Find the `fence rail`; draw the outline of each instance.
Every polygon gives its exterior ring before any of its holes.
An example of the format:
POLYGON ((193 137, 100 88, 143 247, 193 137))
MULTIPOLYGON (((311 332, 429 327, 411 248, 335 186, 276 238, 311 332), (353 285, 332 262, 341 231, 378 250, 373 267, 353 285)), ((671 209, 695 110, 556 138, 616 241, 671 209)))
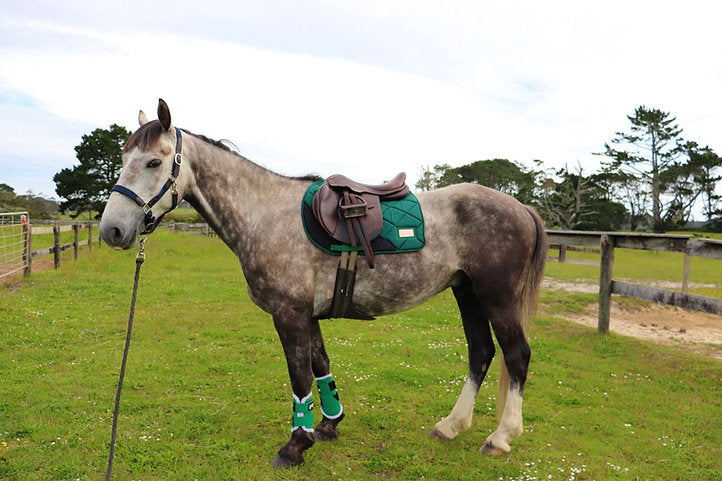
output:
POLYGON ((61 262, 60 253, 70 249, 74 250, 74 259, 77 260, 80 246, 87 245, 88 251, 92 250, 93 241, 97 241, 100 246, 100 238, 92 233, 97 223, 91 222, 62 223, 56 222, 51 225, 31 225, 27 212, 0 214, 0 247, 2 254, 0 258, 0 279, 23 270, 26 277, 32 273, 32 260, 53 254, 55 269, 59 267, 61 262), (32 251, 32 236, 53 234, 53 245, 49 247, 32 251), (60 233, 74 231, 73 242, 60 245, 60 233), (80 239, 80 230, 87 231, 87 238, 80 239))
POLYGON ((722 241, 711 239, 699 239, 689 235, 675 235, 605 232, 565 231, 547 231, 550 245, 558 244, 560 252, 559 260, 563 262, 561 252, 567 250, 571 246, 597 246, 601 255, 600 269, 598 330, 603 333, 608 332, 610 319, 611 295, 615 294, 716 314, 722 316, 722 299, 696 295, 687 293, 690 270, 690 260, 692 256, 718 259, 722 259, 722 241), (614 248, 622 248, 685 253, 684 267, 681 292, 613 280, 614 248))
POLYGON ((173 233, 180 232, 205 235, 213 237, 215 233, 211 227, 206 223, 174 223, 170 224, 164 225, 170 228, 173 233))

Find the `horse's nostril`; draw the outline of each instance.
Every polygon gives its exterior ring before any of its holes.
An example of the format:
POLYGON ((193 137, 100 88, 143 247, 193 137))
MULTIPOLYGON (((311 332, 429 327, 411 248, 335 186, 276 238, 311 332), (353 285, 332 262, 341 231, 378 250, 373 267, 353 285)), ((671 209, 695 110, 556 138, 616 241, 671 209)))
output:
POLYGON ((109 245, 114 247, 120 245, 123 241, 124 235, 122 230, 118 227, 106 224, 107 223, 101 223, 99 231, 101 238, 106 241, 109 245))

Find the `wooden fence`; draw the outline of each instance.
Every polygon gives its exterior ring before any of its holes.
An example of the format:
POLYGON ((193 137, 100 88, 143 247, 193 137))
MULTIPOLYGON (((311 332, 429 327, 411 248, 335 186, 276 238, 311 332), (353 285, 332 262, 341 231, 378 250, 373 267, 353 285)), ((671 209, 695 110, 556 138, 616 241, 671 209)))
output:
MULTIPOLYGON (((54 266, 56 270, 60 265, 60 253, 73 248, 74 253, 74 260, 77 260, 80 247, 86 245, 90 252, 95 241, 101 246, 101 238, 93 233, 97 231, 98 222, 81 222, 77 223, 61 222, 36 223, 31 225, 25 220, 21 226, 18 220, 16 229, 22 229, 16 237, 21 238, 16 264, 11 272, 3 273, 0 277, 11 274, 16 271, 23 270, 26 277, 32 273, 32 260, 53 254, 54 266), (53 246, 33 251, 32 246, 32 235, 46 235, 53 234, 53 246), (73 241, 65 244, 60 243, 61 232, 74 232, 73 241), (87 237, 81 238, 81 232, 87 231, 87 237)), ((196 233, 213 236, 213 231, 206 223, 196 224, 175 223, 177 224, 164 224, 163 227, 168 227, 174 232, 181 232, 196 233)), ((27 212, 18 214, 23 214, 27 220, 27 212)))
POLYGON ((93 232, 98 223, 89 222, 81 223, 64 224, 56 223, 52 225, 33 225, 29 226, 27 234, 26 253, 27 261, 24 272, 27 277, 32 271, 32 260, 41 257, 53 254, 54 260, 54 267, 57 269, 60 265, 60 253, 69 249, 73 249, 74 253, 74 260, 77 260, 79 249, 81 245, 86 245, 90 253, 94 241, 97 241, 100 247, 100 236, 94 236, 93 232), (36 235, 49 234, 53 233, 53 246, 35 251, 32 251, 32 236, 36 235), (60 233, 70 231, 74 232, 74 238, 73 242, 60 245, 60 233), (87 231, 87 239, 80 239, 80 231, 87 231))
POLYGON ((554 250, 558 250, 559 253, 557 258, 555 260, 561 263, 565 263, 567 260, 566 256, 567 252, 582 252, 600 254, 601 252, 600 248, 581 247, 565 244, 549 244, 549 249, 554 250))
POLYGON ((601 255, 600 269, 598 330, 603 333, 609 332, 611 293, 715 314, 722 316, 722 299, 696 295, 687 293, 691 256, 722 259, 722 240, 695 238, 690 235, 672 235, 604 232, 566 231, 547 231, 550 244, 558 244, 562 246, 577 246, 598 247, 601 255), (623 248, 673 252, 685 252, 685 259, 681 292, 613 280, 614 248, 623 248))
POLYGON ((169 227, 173 233, 181 232, 188 233, 205 235, 210 236, 215 236, 215 232, 210 227, 207 223, 174 223, 170 224, 163 224, 164 227, 169 227))

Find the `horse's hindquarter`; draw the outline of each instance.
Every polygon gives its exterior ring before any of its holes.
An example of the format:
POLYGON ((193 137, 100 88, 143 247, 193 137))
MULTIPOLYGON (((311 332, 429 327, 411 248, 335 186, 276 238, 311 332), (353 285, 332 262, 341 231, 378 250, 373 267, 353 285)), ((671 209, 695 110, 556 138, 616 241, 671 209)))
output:
POLYGON ((459 255, 461 259, 461 268, 475 283, 477 294, 483 294, 488 299, 510 299, 520 295, 537 244, 537 231, 534 219, 526 207, 511 196, 486 187, 470 184, 460 184, 451 195, 456 220, 459 230, 457 234, 460 240, 459 255))
POLYGON ((425 221, 426 246, 419 252, 376 256, 376 269, 369 270, 362 258, 359 264, 353 303, 361 310, 374 315, 398 312, 414 307, 454 284, 461 271, 485 286, 487 290, 520 291, 536 241, 535 223, 525 207, 510 196, 478 185, 460 184, 418 195, 425 221))

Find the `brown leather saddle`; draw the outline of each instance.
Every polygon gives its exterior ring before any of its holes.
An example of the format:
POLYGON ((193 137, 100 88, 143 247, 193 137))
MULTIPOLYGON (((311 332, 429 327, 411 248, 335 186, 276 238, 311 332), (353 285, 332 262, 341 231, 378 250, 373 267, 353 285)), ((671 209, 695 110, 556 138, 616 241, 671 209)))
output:
POLYGON ((341 243, 354 247, 361 246, 370 269, 374 267, 374 259, 370 242, 381 233, 383 226, 383 218, 381 206, 381 200, 398 200, 408 195, 410 190, 406 182, 406 174, 402 172, 386 183, 379 185, 369 185, 356 182, 342 175, 332 175, 321 185, 313 199, 312 205, 313 213, 325 231, 332 237, 341 243))

